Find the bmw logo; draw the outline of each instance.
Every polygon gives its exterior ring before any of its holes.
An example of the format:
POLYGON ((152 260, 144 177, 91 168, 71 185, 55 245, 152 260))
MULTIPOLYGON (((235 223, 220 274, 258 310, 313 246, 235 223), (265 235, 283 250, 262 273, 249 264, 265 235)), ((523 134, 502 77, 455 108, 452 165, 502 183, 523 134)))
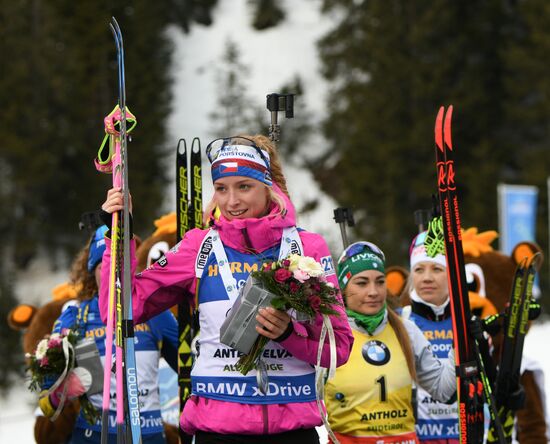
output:
POLYGON ((380 366, 385 364, 389 361, 390 357, 390 351, 386 345, 382 342, 377 340, 372 340, 365 343, 362 348, 362 355, 366 362, 372 365, 380 366))

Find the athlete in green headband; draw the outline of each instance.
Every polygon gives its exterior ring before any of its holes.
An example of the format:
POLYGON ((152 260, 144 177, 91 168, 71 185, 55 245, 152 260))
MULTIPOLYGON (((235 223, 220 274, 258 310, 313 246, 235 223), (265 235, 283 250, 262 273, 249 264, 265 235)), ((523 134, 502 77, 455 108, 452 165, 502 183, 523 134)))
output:
POLYGON ((385 272, 385 256, 376 245, 366 242, 357 242, 348 247, 341 256, 337 265, 338 277, 354 339, 352 350, 347 362, 336 369, 336 376, 325 383, 325 401, 329 424, 335 436, 341 443, 408 442, 419 442, 416 435, 414 411, 412 403, 412 388, 414 383, 428 391, 433 399, 449 403, 456 391, 456 375, 454 365, 454 356, 446 360, 444 364, 435 356, 422 332, 411 320, 402 318, 386 304, 387 290, 385 272))
POLYGON ((357 324, 372 334, 382 322, 386 314, 386 297, 387 293, 385 275, 385 255, 376 245, 369 242, 357 242, 347 247, 338 260, 338 279, 346 304, 348 316, 354 319, 357 324))

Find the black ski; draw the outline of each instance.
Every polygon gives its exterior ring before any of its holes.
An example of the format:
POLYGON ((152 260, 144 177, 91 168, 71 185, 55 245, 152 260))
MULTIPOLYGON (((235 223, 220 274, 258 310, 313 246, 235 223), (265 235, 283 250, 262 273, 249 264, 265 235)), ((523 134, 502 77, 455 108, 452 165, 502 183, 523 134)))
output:
MULTIPOLYGON (((530 258, 525 258, 519 263, 515 273, 509 302, 503 317, 504 335, 499 363, 495 389, 495 397, 498 408, 498 416, 503 427, 506 443, 512 443, 514 424, 515 412, 524 406, 525 396, 520 381, 520 371, 524 341, 528 326, 528 322, 531 318, 530 313, 532 298, 532 290, 535 276, 542 262, 541 253, 537 253, 530 258)), ((492 422, 488 434, 488 443, 499 442, 495 433, 495 427, 492 422)))
POLYGON ((478 344, 469 331, 469 324, 472 316, 469 304, 467 283, 465 274, 460 217, 455 179, 455 172, 451 129, 452 113, 453 109, 450 105, 446 113, 444 107, 440 108, 436 119, 435 130, 435 142, 437 177, 441 214, 443 223, 452 317, 457 381, 457 393, 459 412, 459 431, 461 444, 483 443, 484 425, 483 399, 488 403, 490 412, 500 438, 504 438, 499 422, 491 386, 486 375, 478 344))
MULTIPOLYGON (((187 153, 187 145, 185 139, 179 139, 176 156, 176 173, 177 241, 180 241, 188 230, 202 227, 202 176, 200 139, 194 138, 192 142, 191 152, 187 153)), ((191 393, 191 381, 190 376, 193 363, 191 349, 192 340, 198 332, 198 324, 196 314, 196 303, 183 302, 178 305, 178 323, 179 337, 178 360, 178 380, 180 403, 180 415, 186 402, 191 393)), ((192 443, 192 437, 185 434, 180 430, 180 439, 182 443, 192 443)))

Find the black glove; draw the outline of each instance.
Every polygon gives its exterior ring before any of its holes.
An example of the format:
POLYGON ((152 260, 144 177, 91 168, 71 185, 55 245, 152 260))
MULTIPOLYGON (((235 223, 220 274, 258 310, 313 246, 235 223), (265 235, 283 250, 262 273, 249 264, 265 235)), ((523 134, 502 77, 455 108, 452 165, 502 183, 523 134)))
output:
POLYGON ((488 333, 493 337, 498 334, 501 328, 500 319, 501 315, 500 314, 496 314, 488 317, 482 320, 484 330, 488 333))
POLYGON ((538 318, 541 313, 542 309, 540 303, 539 303, 535 300, 531 299, 529 303, 529 320, 534 320, 538 318))
MULTIPOLYGON (((109 230, 105 235, 106 237, 111 238, 112 220, 112 214, 107 212, 102 209, 101 209, 99 210, 98 211, 98 215, 101 221, 107 226, 109 230)), ((131 212, 129 215, 129 219, 130 223, 129 224, 130 228, 129 232, 130 236, 130 240, 133 236, 133 218, 131 212)))
POLYGON ((472 316, 470 320, 469 327, 470 332, 473 338, 477 340, 478 342, 484 340, 485 340, 483 333, 484 333, 483 322, 481 319, 476 316, 472 316))

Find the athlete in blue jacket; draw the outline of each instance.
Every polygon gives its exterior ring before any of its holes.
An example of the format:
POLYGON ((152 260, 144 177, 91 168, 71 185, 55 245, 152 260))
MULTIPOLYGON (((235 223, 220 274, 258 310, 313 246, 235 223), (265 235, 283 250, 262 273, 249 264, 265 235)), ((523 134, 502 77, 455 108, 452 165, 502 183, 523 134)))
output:
MULTIPOLYGON (((402 315, 411 319, 422 331, 430 343, 433 353, 442 361, 447 360, 449 352, 453 346, 452 322, 447 279, 446 259, 444 255, 438 254, 433 257, 427 254, 424 243, 428 232, 424 231, 413 239, 410 251, 410 277, 408 285, 408 291, 411 301, 411 305, 403 308, 402 315)), ((417 416, 416 429, 419 440, 424 444, 458 444, 459 435, 458 424, 458 411, 456 403, 447 404, 436 401, 423 388, 417 387, 417 416)))
MULTIPOLYGON (((159 396, 158 370, 161 353, 173 369, 177 370, 177 356, 178 334, 177 323, 171 311, 165 311, 146 322, 135 326, 135 346, 140 406, 142 442, 146 444, 165 444, 159 396)), ((54 324, 53 333, 63 333, 69 329, 78 329, 84 337, 94 337, 102 363, 105 355, 105 326, 101 320, 98 304, 98 287, 100 280, 101 259, 105 248, 104 234, 107 227, 101 227, 95 233, 89 246, 82 250, 74 262, 71 277, 74 284, 82 286, 78 295, 78 301, 65 307, 61 315, 54 324)), ((81 411, 77 420, 70 444, 100 443, 101 424, 100 420, 95 424, 89 424, 81 411)), ((109 418, 109 443, 116 443, 116 407, 114 402, 116 382, 113 373, 111 384, 111 404, 109 418)), ((56 397, 51 395, 41 399, 40 404, 46 415, 55 411, 56 397)), ((92 403, 100 413, 102 406, 102 392, 88 397, 92 403)))

